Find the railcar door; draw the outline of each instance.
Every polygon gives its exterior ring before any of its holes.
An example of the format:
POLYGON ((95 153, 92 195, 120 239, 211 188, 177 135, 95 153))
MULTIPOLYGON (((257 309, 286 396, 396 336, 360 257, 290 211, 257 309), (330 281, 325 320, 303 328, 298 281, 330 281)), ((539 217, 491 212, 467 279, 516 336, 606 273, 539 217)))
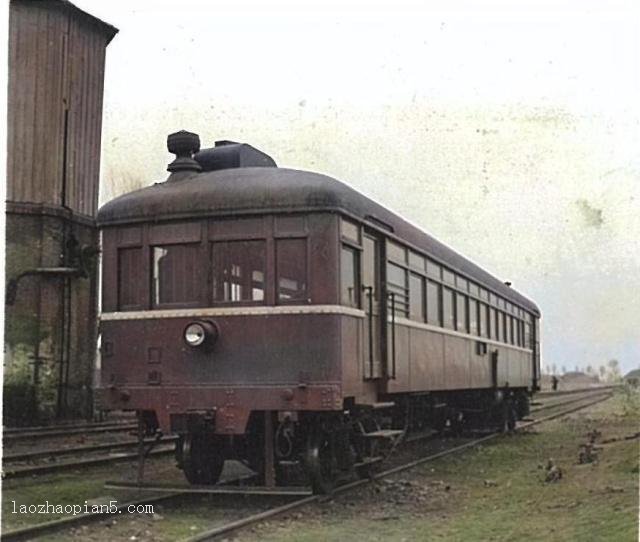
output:
POLYGON ((371 233, 365 232, 363 239, 362 266, 362 286, 363 292, 362 301, 364 310, 366 314, 364 338, 365 365, 364 372, 366 379, 376 379, 382 377, 382 341, 383 337, 382 328, 381 308, 382 300, 380 264, 381 260, 380 255, 381 241, 371 233))

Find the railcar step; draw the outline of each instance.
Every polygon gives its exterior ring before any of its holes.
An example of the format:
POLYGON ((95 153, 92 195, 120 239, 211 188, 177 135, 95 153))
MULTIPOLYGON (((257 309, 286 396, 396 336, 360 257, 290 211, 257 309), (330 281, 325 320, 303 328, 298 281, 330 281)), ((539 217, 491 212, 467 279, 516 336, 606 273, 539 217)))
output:
POLYGON ((354 464, 354 467, 357 468, 377 463, 383 460, 383 456, 377 456, 373 457, 367 457, 363 458, 363 460, 354 464))
POLYGON ((363 437, 370 438, 394 438, 399 436, 405 432, 403 430, 383 429, 375 431, 371 432, 362 434, 363 437))

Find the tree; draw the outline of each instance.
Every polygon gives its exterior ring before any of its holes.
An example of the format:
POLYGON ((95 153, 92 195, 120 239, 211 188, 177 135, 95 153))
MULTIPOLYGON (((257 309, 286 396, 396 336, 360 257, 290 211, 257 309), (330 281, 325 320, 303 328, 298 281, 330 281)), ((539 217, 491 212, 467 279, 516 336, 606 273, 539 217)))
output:
POLYGON ((608 380, 611 382, 615 382, 619 380, 621 375, 620 376, 619 362, 615 359, 611 359, 607 364, 609 371, 609 376, 608 380))
POLYGON ((592 366, 588 364, 585 370, 586 374, 590 375, 594 375, 594 370, 592 366))
POLYGON ((605 379, 606 373, 607 371, 606 366, 602 365, 600 365, 599 368, 600 379, 604 381, 605 379))
POLYGON ((557 374, 557 365, 554 363, 551 368, 552 372, 553 375, 557 374))

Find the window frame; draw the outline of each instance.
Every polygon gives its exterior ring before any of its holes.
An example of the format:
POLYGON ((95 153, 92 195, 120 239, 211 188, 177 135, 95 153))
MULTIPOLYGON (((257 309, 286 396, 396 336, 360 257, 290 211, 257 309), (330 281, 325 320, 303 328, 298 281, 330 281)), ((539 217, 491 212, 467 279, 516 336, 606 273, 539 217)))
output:
POLYGON ((158 248, 182 246, 182 247, 193 246, 196 250, 196 263, 202 265, 202 241, 188 241, 186 242, 168 242, 163 244, 153 243, 148 243, 148 248, 149 268, 148 272, 149 280, 149 286, 150 306, 151 310, 156 310, 182 308, 193 308, 206 306, 203 301, 203 289, 205 288, 207 280, 206 275, 203 281, 197 281, 195 289, 196 299, 192 301, 166 302, 155 302, 156 292, 156 287, 154 277, 155 266, 154 261, 154 249, 158 248))
MULTIPOLYGON (((276 306, 280 305, 307 304, 311 303, 309 283, 310 281, 309 256, 309 244, 307 236, 281 236, 274 238, 273 249, 274 253, 273 257, 274 267, 273 274, 275 295, 274 302, 276 306), (299 242, 300 240, 304 243, 303 253, 304 257, 304 286, 303 297, 298 297, 287 299, 280 299, 280 273, 278 245, 282 243, 293 242, 299 242)), ((267 287, 265 279, 265 299, 267 287)))
MULTIPOLYGON (((259 237, 257 238, 252 236, 247 238, 211 239, 209 241, 208 259, 209 265, 209 301, 211 307, 240 307, 263 306, 267 305, 268 293, 270 287, 275 287, 275 278, 274 273, 269 271, 269 238, 259 237), (216 300, 215 283, 214 284, 215 276, 214 251, 215 245, 226 244, 238 244, 241 243, 262 243, 264 248, 263 289, 263 296, 262 300, 254 300, 226 301, 216 300)), ((273 255, 275 263, 275 251, 273 255)))

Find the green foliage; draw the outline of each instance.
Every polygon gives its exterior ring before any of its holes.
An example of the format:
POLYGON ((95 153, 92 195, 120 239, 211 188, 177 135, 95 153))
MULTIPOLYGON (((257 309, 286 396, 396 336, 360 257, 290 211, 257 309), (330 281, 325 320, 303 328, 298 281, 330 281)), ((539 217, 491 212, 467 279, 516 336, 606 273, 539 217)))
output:
POLYGON ((19 313, 16 311, 10 311, 14 314, 7 314, 7 318, 5 322, 5 341, 10 347, 15 348, 19 347, 20 345, 29 346, 33 349, 36 345, 48 337, 49 333, 45 325, 39 322, 37 315, 32 313, 19 313))

